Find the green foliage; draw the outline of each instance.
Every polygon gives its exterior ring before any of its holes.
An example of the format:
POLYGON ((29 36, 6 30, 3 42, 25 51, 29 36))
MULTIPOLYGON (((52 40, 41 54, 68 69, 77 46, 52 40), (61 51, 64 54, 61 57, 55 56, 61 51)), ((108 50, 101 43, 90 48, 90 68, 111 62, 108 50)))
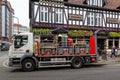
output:
POLYGON ((81 37, 88 36, 92 36, 93 34, 93 32, 92 31, 80 30, 71 30, 69 33, 71 37, 81 37))
POLYGON ((31 32, 35 35, 48 34, 52 33, 51 32, 51 30, 49 29, 31 29, 30 32, 31 32))
MULTIPOLYGON (((93 32, 92 31, 82 30, 71 30, 69 33, 71 37, 79 37, 92 36, 93 34, 93 32)), ((47 34, 51 34, 51 30, 49 29, 30 29, 30 33, 31 32, 35 35, 47 34)))
POLYGON ((111 32, 110 31, 109 36, 114 38, 119 37, 120 37, 120 32, 111 32))

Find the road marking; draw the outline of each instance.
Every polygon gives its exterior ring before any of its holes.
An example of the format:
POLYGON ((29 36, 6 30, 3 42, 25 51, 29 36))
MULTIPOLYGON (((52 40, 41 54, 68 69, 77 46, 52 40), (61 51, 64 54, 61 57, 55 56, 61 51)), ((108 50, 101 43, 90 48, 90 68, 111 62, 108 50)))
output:
POLYGON ((3 67, 8 68, 9 67, 8 64, 9 59, 7 59, 3 62, 2 66, 3 64, 3 67))

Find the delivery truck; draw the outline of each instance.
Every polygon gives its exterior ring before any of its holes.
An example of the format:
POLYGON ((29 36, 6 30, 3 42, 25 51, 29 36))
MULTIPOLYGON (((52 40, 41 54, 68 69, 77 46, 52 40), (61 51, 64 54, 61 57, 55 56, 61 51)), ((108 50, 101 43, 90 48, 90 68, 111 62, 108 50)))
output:
POLYGON ((94 36, 90 36, 90 37, 86 39, 80 38, 82 39, 75 40, 68 36, 69 35, 64 33, 54 34, 43 34, 35 36, 34 37, 33 33, 20 33, 13 36, 13 45, 10 46, 9 53, 9 66, 12 67, 21 67, 22 70, 27 71, 32 71, 36 69, 36 68, 47 67, 51 67, 66 66, 70 66, 73 68, 81 68, 87 63, 96 63, 97 61, 97 56, 96 51, 95 40, 94 36))

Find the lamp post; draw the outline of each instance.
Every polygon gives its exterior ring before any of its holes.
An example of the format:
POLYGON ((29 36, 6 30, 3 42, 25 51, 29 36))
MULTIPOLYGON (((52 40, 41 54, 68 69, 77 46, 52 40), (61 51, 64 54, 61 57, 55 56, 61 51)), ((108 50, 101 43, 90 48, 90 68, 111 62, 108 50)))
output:
POLYGON ((14 16, 12 17, 17 19, 17 23, 18 25, 17 24, 18 30, 18 35, 19 33, 19 18, 14 16))
MULTIPOLYGON (((94 34, 96 47, 96 52, 97 58, 99 56, 98 51, 97 45, 98 47, 97 42, 97 33, 102 30, 99 29, 95 31, 94 34)), ((97 61, 98 61, 98 60, 97 59, 97 61)))

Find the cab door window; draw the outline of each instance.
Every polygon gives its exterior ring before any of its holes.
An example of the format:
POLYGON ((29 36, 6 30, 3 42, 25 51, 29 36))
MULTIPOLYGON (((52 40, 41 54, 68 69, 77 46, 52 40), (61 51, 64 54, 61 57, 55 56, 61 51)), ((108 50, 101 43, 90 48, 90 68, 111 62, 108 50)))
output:
POLYGON ((22 36, 15 36, 15 41, 14 42, 15 48, 19 48, 22 47, 28 43, 28 36, 24 36, 26 35, 22 36))

